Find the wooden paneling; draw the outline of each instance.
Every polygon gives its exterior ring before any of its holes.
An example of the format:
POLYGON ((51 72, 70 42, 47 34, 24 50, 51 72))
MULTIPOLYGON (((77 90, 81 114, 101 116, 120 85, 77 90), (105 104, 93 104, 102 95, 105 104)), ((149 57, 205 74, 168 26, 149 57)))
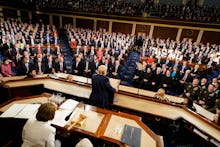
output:
POLYGON ((49 24, 49 15, 45 14, 42 14, 32 13, 32 23, 39 23, 40 22, 45 24, 49 24))
POLYGON ((39 17, 40 17, 40 21, 41 21, 45 24, 49 24, 49 15, 45 14, 40 14, 39 17))
POLYGON ((208 42, 212 44, 220 44, 220 32, 205 31, 203 34, 201 41, 201 43, 207 43, 208 42))
POLYGON ((18 17, 17 14, 17 10, 7 9, 8 8, 3 8, 3 12, 4 16, 5 19, 10 18, 17 18, 18 17))
POLYGON ((97 21, 97 28, 95 29, 99 30, 100 28, 105 29, 106 29, 107 32, 109 28, 109 22, 107 21, 97 21))
POLYGON ((156 38, 158 37, 162 39, 166 39, 169 38, 173 40, 176 40, 176 37, 178 30, 177 28, 160 27, 156 26, 155 25, 153 33, 153 37, 156 38))
POLYGON ((21 18, 22 22, 29 22, 29 18, 28 13, 27 11, 22 11, 21 9, 20 14, 21 12, 21 18))
POLYGON ((69 24, 73 25, 73 18, 71 17, 64 17, 63 15, 62 20, 62 26, 66 25, 64 24, 69 24))
POLYGON ((132 24, 121 23, 113 22, 112 25, 112 32, 114 32, 118 33, 118 32, 126 34, 131 34, 132 30, 132 24))
POLYGON ((93 25, 94 21, 93 20, 81 19, 77 18, 76 21, 76 27, 79 28, 89 29, 93 30, 93 27, 94 23, 93 25))
POLYGON ((55 16, 54 14, 53 19, 53 25, 56 25, 54 26, 59 27, 59 16, 55 16))
POLYGON ((146 33, 146 35, 148 35, 150 31, 150 26, 146 25, 141 25, 137 24, 136 27, 136 29, 135 34, 142 33, 146 33))
POLYGON ((195 42, 196 41, 198 36, 199 30, 184 29, 183 29, 182 32, 180 39, 181 40, 183 40, 183 38, 189 38, 194 39, 191 41, 195 42))

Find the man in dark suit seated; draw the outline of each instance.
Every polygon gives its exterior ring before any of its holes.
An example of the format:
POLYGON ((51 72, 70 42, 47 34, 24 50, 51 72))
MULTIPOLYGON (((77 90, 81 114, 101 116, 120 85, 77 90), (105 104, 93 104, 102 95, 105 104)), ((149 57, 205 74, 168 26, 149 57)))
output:
POLYGON ((57 60, 59 61, 55 64, 56 72, 61 72, 66 73, 66 65, 64 61, 64 59, 65 58, 61 57, 57 60))
POLYGON ((132 83, 132 85, 137 88, 139 88, 142 80, 141 72, 142 73, 140 69, 139 71, 138 67, 136 70, 135 68, 133 80, 132 83))
POLYGON ((90 61, 89 58, 86 58, 84 64, 85 69, 84 67, 84 69, 83 76, 87 77, 91 77, 95 71, 95 63, 90 61))
POLYGON ((77 75, 82 76, 83 74, 83 72, 85 68, 84 69, 84 64, 82 60, 78 55, 75 60, 75 62, 73 62, 72 68, 74 76, 75 75, 77 75))
POLYGON ((45 64, 46 68, 46 73, 50 73, 51 69, 56 67, 56 64, 52 56, 53 55, 48 55, 47 58, 47 60, 45 64))
POLYGON ((18 67, 19 76, 20 75, 26 75, 32 71, 34 68, 35 70, 34 64, 28 57, 24 57, 23 60, 18 67))
POLYGON ((110 77, 113 78, 119 79, 120 78, 120 74, 122 69, 122 64, 121 66, 119 60, 116 60, 114 65, 113 65, 111 70, 110 73, 110 77))
POLYGON ((92 90, 89 100, 90 98, 90 100, 92 104, 99 107, 104 108, 108 107, 110 103, 113 103, 114 94, 116 90, 110 84, 108 77, 106 77, 107 71, 107 69, 105 65, 100 65, 98 69, 98 74, 94 74, 92 77, 92 90))
POLYGON ((42 57, 38 57, 37 60, 37 62, 35 64, 35 68, 37 72, 37 74, 44 74, 46 70, 45 64, 46 63, 42 62, 42 57))
POLYGON ((157 91, 159 86, 161 82, 162 77, 161 72, 161 67, 157 67, 156 72, 156 73, 152 75, 151 82, 149 86, 150 86, 150 90, 155 91, 157 91))
POLYGON ((54 54, 54 52, 51 48, 49 44, 48 44, 46 49, 43 50, 44 54, 48 55, 53 54, 54 54))

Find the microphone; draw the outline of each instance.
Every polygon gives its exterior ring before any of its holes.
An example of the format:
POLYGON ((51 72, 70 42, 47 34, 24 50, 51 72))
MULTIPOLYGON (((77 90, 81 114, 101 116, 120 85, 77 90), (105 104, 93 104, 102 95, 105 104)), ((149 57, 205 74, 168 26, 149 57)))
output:
POLYGON ((70 114, 65 117, 65 121, 68 121, 70 117, 75 109, 70 113, 70 114))

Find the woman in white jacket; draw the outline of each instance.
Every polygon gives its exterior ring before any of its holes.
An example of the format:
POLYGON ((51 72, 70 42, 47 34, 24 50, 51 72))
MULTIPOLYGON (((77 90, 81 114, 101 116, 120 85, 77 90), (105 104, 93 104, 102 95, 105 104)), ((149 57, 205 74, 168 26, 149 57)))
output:
MULTIPOLYGON (((23 143, 21 147, 61 147, 61 143, 59 140, 55 140, 56 130, 55 128, 51 126, 50 120, 54 120, 52 119, 54 118, 56 109, 57 109, 55 105, 51 103, 45 103, 40 106, 36 115, 36 119, 29 119, 23 127, 22 136, 23 143)), ((77 145, 74 147, 93 147, 93 146, 89 139, 85 138, 78 142, 77 145)))
POLYGON ((49 120, 52 120, 54 117, 56 109, 56 107, 54 104, 50 103, 45 103, 40 106, 36 115, 36 119, 29 119, 26 123, 23 128, 22 134, 22 138, 23 142, 22 147, 56 147, 61 146, 61 143, 58 141, 55 142, 55 138, 56 130, 55 128, 51 126, 49 120))

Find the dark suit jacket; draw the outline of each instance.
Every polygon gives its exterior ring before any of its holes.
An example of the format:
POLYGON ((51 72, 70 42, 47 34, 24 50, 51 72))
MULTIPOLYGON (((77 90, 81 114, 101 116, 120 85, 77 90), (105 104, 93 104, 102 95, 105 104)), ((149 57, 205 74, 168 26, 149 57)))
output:
MULTIPOLYGON (((45 63, 41 62, 41 67, 42 73, 45 73, 46 72, 46 68, 45 63)), ((39 70, 38 63, 36 61, 35 66, 36 71, 38 74, 39 70)))
POLYGON ((112 65, 110 73, 110 77, 112 78, 116 78, 119 79, 120 78, 120 74, 122 69, 122 65, 119 65, 117 71, 117 75, 115 76, 114 77, 113 72, 115 72, 115 65, 112 65))
POLYGON ((55 66, 56 72, 60 71, 58 72, 65 72, 66 70, 66 65, 64 61, 63 64, 63 71, 60 70, 60 65, 58 61, 55 65, 57 66, 55 66))
MULTIPOLYGON (((45 61, 46 73, 50 73, 51 69, 50 67, 49 69, 49 65, 48 60, 46 63, 45 61)), ((52 67, 53 69, 54 67, 57 72, 56 68, 56 64, 54 60, 52 62, 52 67)))
POLYGON ((113 99, 115 90, 110 84, 108 77, 102 75, 94 74, 92 77, 92 91, 90 97, 91 102, 95 105, 99 107, 105 108, 106 107, 111 103, 113 102, 113 99))
MULTIPOLYGON (((84 69, 85 69, 83 61, 81 61, 78 63, 78 67, 76 67, 76 62, 73 62, 72 69, 73 70, 78 70, 78 73, 76 75, 82 76, 83 74, 84 69)), ((75 74, 74 72, 73 74, 75 74)))
POLYGON ((35 69, 33 62, 30 62, 28 63, 29 67, 29 71, 27 71, 27 69, 23 61, 19 66, 18 71, 20 76, 21 75, 26 75, 32 71, 34 69, 35 69))

